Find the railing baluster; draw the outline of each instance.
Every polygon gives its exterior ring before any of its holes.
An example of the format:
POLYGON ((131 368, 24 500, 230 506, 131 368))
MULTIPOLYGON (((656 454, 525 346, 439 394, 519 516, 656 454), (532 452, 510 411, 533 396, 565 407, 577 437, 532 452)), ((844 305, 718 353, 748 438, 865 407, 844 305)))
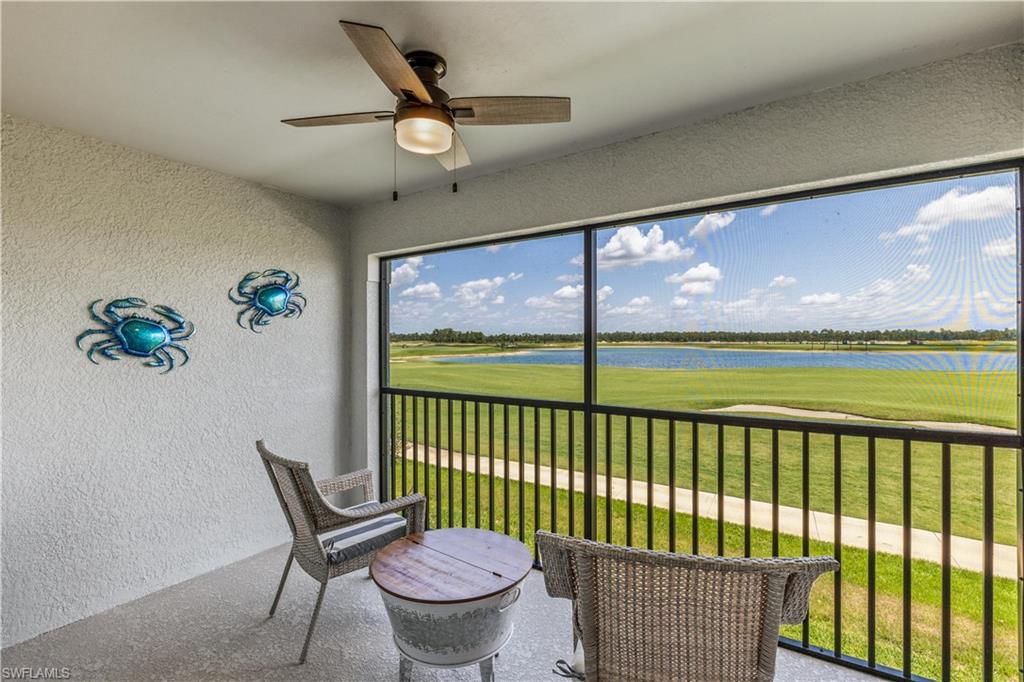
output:
POLYGON ((526 514, 525 505, 525 449, 524 406, 518 405, 518 466, 519 470, 518 483, 518 528, 519 538, 521 542, 525 542, 525 518, 526 514))
POLYGON ((869 437, 868 442, 867 474, 868 502, 868 551, 867 578, 868 586, 867 609, 867 659, 869 667, 875 667, 876 661, 876 441, 875 437, 869 437))
POLYGON ((551 483, 550 495, 551 499, 551 531, 557 534, 557 494, 558 490, 557 481, 557 448, 556 421, 557 417, 555 409, 550 409, 550 428, 549 433, 551 453, 551 469, 550 473, 551 483))
POLYGON ((406 454, 407 434, 407 403, 406 396, 402 394, 401 407, 401 436, 402 440, 401 445, 401 497, 408 493, 407 476, 407 461, 406 454))
POLYGON ((567 412, 568 420, 568 431, 567 435, 568 441, 568 472, 569 476, 568 485, 568 536, 575 536, 575 502, 574 498, 575 490, 575 455, 574 429, 575 414, 571 410, 567 412))
POLYGON ((993 535, 994 491, 994 448, 986 445, 983 449, 983 591, 983 678, 987 682, 993 677, 993 570, 994 539, 993 535))
POLYGON ((941 510, 942 514, 941 577, 941 650, 942 664, 941 675, 944 682, 948 681, 951 676, 952 655, 951 646, 951 501, 951 449, 949 443, 943 443, 941 447, 941 510))
POLYGON ((840 434, 835 434, 833 451, 834 523, 833 533, 834 537, 834 557, 839 564, 839 568, 834 572, 834 602, 833 606, 834 632, 833 655, 838 658, 842 656, 842 449, 841 438, 840 434))
MULTIPOLYGON (((541 483, 540 462, 541 457, 540 436, 540 422, 541 420, 539 408, 535 407, 533 411, 534 441, 533 459, 534 467, 534 480, 533 484, 534 496, 534 522, 533 527, 534 533, 540 529, 541 513, 541 508, 540 487, 541 483)), ((535 561, 539 561, 539 554, 535 545, 534 552, 535 561)))
POLYGON ((669 552, 676 552, 676 437, 675 432, 676 428, 676 424, 674 420, 669 420, 668 425, 668 451, 669 483, 669 552))
POLYGON ((436 519, 436 528, 443 528, 443 504, 441 451, 442 441, 442 424, 441 401, 439 398, 435 400, 435 457, 436 463, 434 475, 435 475, 435 483, 436 497, 435 501, 436 519))
POLYGON ((700 492, 699 445, 699 426, 697 422, 691 422, 692 449, 691 457, 691 552, 696 555, 700 553, 699 534, 699 496, 700 492))
POLYGON ((430 478, 430 431, 429 427, 430 415, 430 409, 429 398, 423 397, 423 413, 424 479, 424 486, 423 490, 425 499, 425 526, 429 530, 431 518, 430 513, 431 509, 430 478))
POLYGON ((632 463, 632 417, 626 416, 626 468, 627 488, 626 493, 627 497, 626 510, 626 546, 632 547, 633 543, 632 529, 633 521, 633 509, 632 505, 633 493, 632 476, 633 472, 632 463))
POLYGON ((494 449, 495 445, 494 426, 494 403, 489 401, 488 406, 488 492, 489 496, 488 515, 489 530, 493 531, 495 526, 495 478, 496 474, 494 465, 495 461, 495 456, 494 449))
POLYGON ((612 415, 606 413, 605 418, 605 454, 606 458, 605 467, 605 489, 606 529, 606 542, 612 543, 613 539, 613 514, 612 481, 612 415))
POLYGON ((776 558, 779 554, 779 436, 778 429, 772 429, 771 452, 772 502, 772 556, 776 558))
MULTIPOLYGON (((397 479, 395 475, 395 466, 396 432, 396 419, 397 415, 396 411, 397 397, 393 393, 390 397, 390 406, 389 419, 390 423, 389 464, 390 469, 389 480, 392 500, 401 496, 397 494, 397 479)), ((404 451, 403 453, 403 462, 404 460, 404 451)))
POLYGON ((474 520, 475 528, 480 528, 480 509, 481 487, 480 456, 481 425, 480 422, 480 405, 479 401, 474 401, 474 510, 474 520))
POLYGON ((903 495, 903 547, 902 564, 903 574, 902 578, 903 612, 902 616, 903 658, 903 675, 907 678, 911 678, 912 668, 912 485, 912 456, 911 441, 907 439, 903 441, 902 479, 903 495))
POLYGON ((510 535, 510 516, 509 512, 510 482, 510 464, 509 449, 510 445, 509 430, 509 407, 507 403, 503 405, 503 516, 504 534, 510 535))
POLYGON ((460 419, 461 435, 460 439, 461 451, 461 517, 460 522, 462 527, 467 527, 467 479, 468 457, 467 434, 467 423, 466 400, 461 400, 460 419))
POLYGON ((647 444, 646 478, 647 480, 647 525, 646 529, 647 541, 647 549, 654 549, 654 514, 653 510, 654 482, 653 464, 654 458, 653 449, 653 419, 649 417, 646 424, 647 444))
POLYGON ((418 425, 417 414, 418 410, 417 405, 418 401, 416 397, 412 398, 412 433, 413 455, 413 492, 418 492, 419 473, 418 468, 418 425))
POLYGON ((751 557, 751 436, 751 431, 749 427, 744 427, 744 541, 744 557, 751 557))
POLYGON ((725 552, 724 507, 725 490, 724 469, 725 462, 724 453, 724 425, 720 423, 717 429, 717 519, 717 554, 722 557, 725 552))
POLYGON ((448 527, 454 527, 454 464, 453 460, 454 446, 453 436, 454 432, 454 422, 453 401, 449 398, 447 402, 448 426, 447 432, 448 472, 448 527))
MULTIPOLYGON (((810 523, 810 460, 809 433, 805 430, 802 434, 802 464, 801 503, 802 525, 802 556, 807 557, 810 551, 809 529, 810 523)), ((801 642, 804 647, 809 647, 809 635, 810 609, 802 624, 801 642)))

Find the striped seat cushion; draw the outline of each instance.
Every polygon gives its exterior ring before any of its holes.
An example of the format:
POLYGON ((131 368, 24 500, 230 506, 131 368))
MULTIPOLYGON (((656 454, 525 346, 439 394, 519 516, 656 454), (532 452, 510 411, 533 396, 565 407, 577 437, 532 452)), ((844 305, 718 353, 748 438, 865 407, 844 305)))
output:
MULTIPOLYGON (((398 514, 388 514, 340 528, 320 536, 330 564, 339 564, 377 550, 406 534, 406 519, 398 514)), ((376 502, 369 502, 348 508, 347 511, 356 511, 376 502)))

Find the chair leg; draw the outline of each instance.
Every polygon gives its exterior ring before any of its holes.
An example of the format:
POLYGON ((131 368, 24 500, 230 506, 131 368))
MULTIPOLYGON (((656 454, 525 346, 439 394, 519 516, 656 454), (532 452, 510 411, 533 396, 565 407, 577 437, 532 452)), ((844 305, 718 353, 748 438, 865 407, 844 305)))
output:
POLYGON ((290 552, 282 575, 279 584, 274 600, 269 613, 270 617, 274 615, 280 599, 293 559, 293 554, 290 552))
POLYGON ((303 664, 305 663, 310 643, 318 618, 327 585, 326 581, 321 585, 310 625, 307 634, 300 658, 299 663, 303 664))

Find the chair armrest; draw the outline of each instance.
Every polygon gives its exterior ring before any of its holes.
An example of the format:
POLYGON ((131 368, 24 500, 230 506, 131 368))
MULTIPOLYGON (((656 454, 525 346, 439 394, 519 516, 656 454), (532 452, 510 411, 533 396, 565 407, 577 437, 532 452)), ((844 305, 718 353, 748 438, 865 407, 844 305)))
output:
POLYGON ((364 501, 371 500, 373 496, 373 474, 368 468, 357 471, 318 481, 316 485, 321 495, 327 496, 359 487, 364 489, 364 501))
POLYGON ((809 593, 816 580, 824 573, 835 571, 839 568, 839 563, 834 559, 826 557, 808 558, 807 563, 789 576, 786 585, 783 600, 781 619, 782 624, 799 624, 806 618, 809 604, 809 593))
POLYGON ((385 502, 377 502, 361 506, 358 511, 334 510, 348 522, 365 520, 393 513, 406 513, 408 533, 420 533, 424 531, 426 516, 425 512, 426 500, 423 494, 416 493, 385 502))

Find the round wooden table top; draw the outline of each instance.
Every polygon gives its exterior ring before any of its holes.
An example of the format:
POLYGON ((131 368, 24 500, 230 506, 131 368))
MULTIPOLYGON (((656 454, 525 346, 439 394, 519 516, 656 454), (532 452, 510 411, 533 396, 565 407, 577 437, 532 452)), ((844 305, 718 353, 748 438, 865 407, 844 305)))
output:
POLYGON ((451 528, 408 535, 391 543, 377 553, 369 568, 371 576, 380 589, 398 598, 423 603, 448 604, 480 600, 500 594, 512 588, 526 577, 532 567, 532 557, 525 544, 502 534, 481 529, 451 528))

